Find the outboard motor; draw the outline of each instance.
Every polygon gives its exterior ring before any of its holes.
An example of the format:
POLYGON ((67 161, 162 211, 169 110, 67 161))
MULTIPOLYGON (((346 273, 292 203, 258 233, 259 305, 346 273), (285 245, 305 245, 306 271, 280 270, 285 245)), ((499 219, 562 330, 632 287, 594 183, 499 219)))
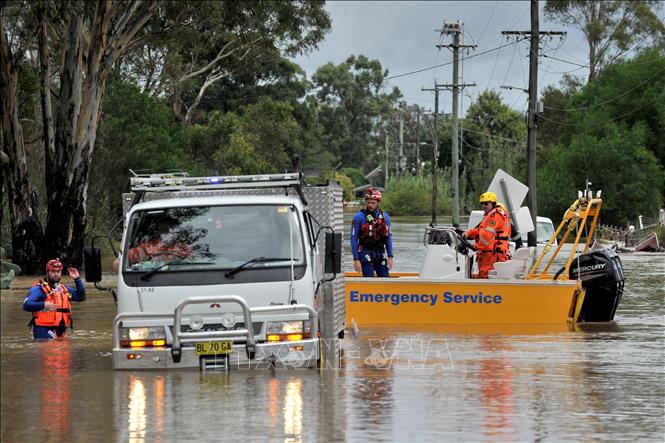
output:
POLYGON ((623 294, 625 279, 621 261, 618 255, 612 249, 603 249, 584 253, 575 258, 569 269, 569 279, 574 280, 581 279, 582 285, 587 291, 578 321, 583 322, 601 322, 613 320, 618 305, 623 294))

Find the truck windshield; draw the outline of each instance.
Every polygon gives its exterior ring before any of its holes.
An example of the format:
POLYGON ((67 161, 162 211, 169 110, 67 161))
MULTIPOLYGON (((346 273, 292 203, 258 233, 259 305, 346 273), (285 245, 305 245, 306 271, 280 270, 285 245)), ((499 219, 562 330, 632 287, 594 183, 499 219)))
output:
POLYGON ((164 268, 174 272, 193 270, 232 269, 258 256, 283 258, 283 260, 269 260, 254 264, 251 269, 260 268, 290 266, 292 256, 294 265, 304 264, 304 247, 297 212, 287 205, 237 205, 233 206, 206 206, 137 211, 130 217, 123 267, 124 271, 146 272, 170 262, 181 262, 182 266, 164 268))

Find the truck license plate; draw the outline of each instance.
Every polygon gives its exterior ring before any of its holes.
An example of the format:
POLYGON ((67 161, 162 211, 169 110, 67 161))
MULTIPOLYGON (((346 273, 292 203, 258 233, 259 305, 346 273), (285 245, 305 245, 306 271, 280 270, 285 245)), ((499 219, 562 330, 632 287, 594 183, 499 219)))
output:
POLYGON ((216 341, 214 342, 203 342, 195 344, 195 349, 197 355, 203 355, 228 354, 232 352, 232 341, 216 341))

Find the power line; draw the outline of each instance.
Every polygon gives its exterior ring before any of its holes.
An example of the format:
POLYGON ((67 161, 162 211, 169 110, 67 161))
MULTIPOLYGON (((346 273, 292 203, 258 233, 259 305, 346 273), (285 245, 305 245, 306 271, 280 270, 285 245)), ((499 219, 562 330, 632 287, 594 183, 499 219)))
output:
POLYGON ((499 50, 495 59, 493 67, 489 76, 487 84, 485 89, 489 89, 489 86, 493 77, 493 75, 495 71, 496 65, 497 67, 498 62, 501 52, 501 50, 499 50))
MULTIPOLYGON (((607 120, 612 121, 618 120, 643 108, 652 104, 661 99, 660 95, 655 97, 651 99, 651 100, 636 107, 620 115, 608 118, 607 120)), ((543 114, 539 114, 538 117, 539 119, 543 119, 550 122, 561 125, 574 127, 578 126, 578 123, 570 123, 562 121, 558 121, 550 118, 545 117, 543 114)))
POLYGON ((625 91, 618 95, 612 97, 599 103, 597 103, 587 106, 576 108, 558 108, 546 106, 544 108, 546 109, 559 111, 564 112, 569 112, 586 110, 594 108, 606 104, 615 100, 635 90, 655 77, 665 72, 665 67, 650 76, 633 87, 625 91))
POLYGON ((557 58, 552 56, 549 56, 543 53, 542 55, 544 58, 548 58, 562 62, 568 63, 574 65, 584 68, 588 68, 590 66, 588 65, 584 65, 569 61, 562 59, 557 58))
POLYGON ((484 34, 493 18, 498 2, 498 0, 496 0, 493 7, 490 17, 487 22, 484 28, 481 33, 481 35, 478 41, 479 45, 484 35, 484 34))
MULTIPOLYGON (((505 83, 507 79, 511 66, 512 68, 512 63, 514 59, 515 54, 517 50, 517 44, 516 44, 512 55, 510 60, 509 65, 507 69, 506 74, 504 77, 503 83, 505 83)), ((515 42, 516 43, 517 43, 517 41, 515 42)))
MULTIPOLYGON (((418 73, 438 68, 444 66, 452 65, 453 61, 432 66, 416 70, 401 74, 390 76, 383 79, 388 80, 418 73)), ((460 59, 460 61, 464 61, 473 58, 495 51, 507 46, 513 45, 522 40, 526 40, 526 38, 522 38, 512 42, 481 52, 474 54, 468 56, 460 59)))

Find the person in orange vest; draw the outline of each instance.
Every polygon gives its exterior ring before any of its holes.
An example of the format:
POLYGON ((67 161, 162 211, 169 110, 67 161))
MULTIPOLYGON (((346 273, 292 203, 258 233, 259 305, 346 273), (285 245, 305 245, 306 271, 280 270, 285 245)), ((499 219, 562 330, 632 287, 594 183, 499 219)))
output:
POLYGON ((469 229, 464 233, 464 237, 471 239, 476 241, 476 254, 478 262, 479 272, 479 278, 488 278, 489 271, 493 269, 494 263, 507 261, 509 258, 509 246, 508 242, 510 237, 511 225, 508 215, 505 210, 498 206, 496 194, 492 192, 485 192, 480 197, 480 202, 484 212, 485 216, 477 227, 469 229))
POLYGON ((70 287, 60 283, 63 266, 60 260, 56 258, 47 262, 46 269, 46 277, 35 282, 29 291, 23 303, 23 309, 32 313, 33 317, 30 323, 33 327, 33 335, 35 339, 52 339, 65 335, 67 327, 73 327, 71 301, 83 302, 86 298, 85 287, 76 268, 68 267, 69 276, 75 281, 76 288, 70 287))
POLYGON ((505 205, 501 202, 497 202, 497 205, 502 209, 508 214, 508 219, 511 224, 510 237, 510 241, 515 242, 515 250, 519 249, 523 247, 523 242, 521 234, 516 228, 512 222, 508 211, 505 205))

